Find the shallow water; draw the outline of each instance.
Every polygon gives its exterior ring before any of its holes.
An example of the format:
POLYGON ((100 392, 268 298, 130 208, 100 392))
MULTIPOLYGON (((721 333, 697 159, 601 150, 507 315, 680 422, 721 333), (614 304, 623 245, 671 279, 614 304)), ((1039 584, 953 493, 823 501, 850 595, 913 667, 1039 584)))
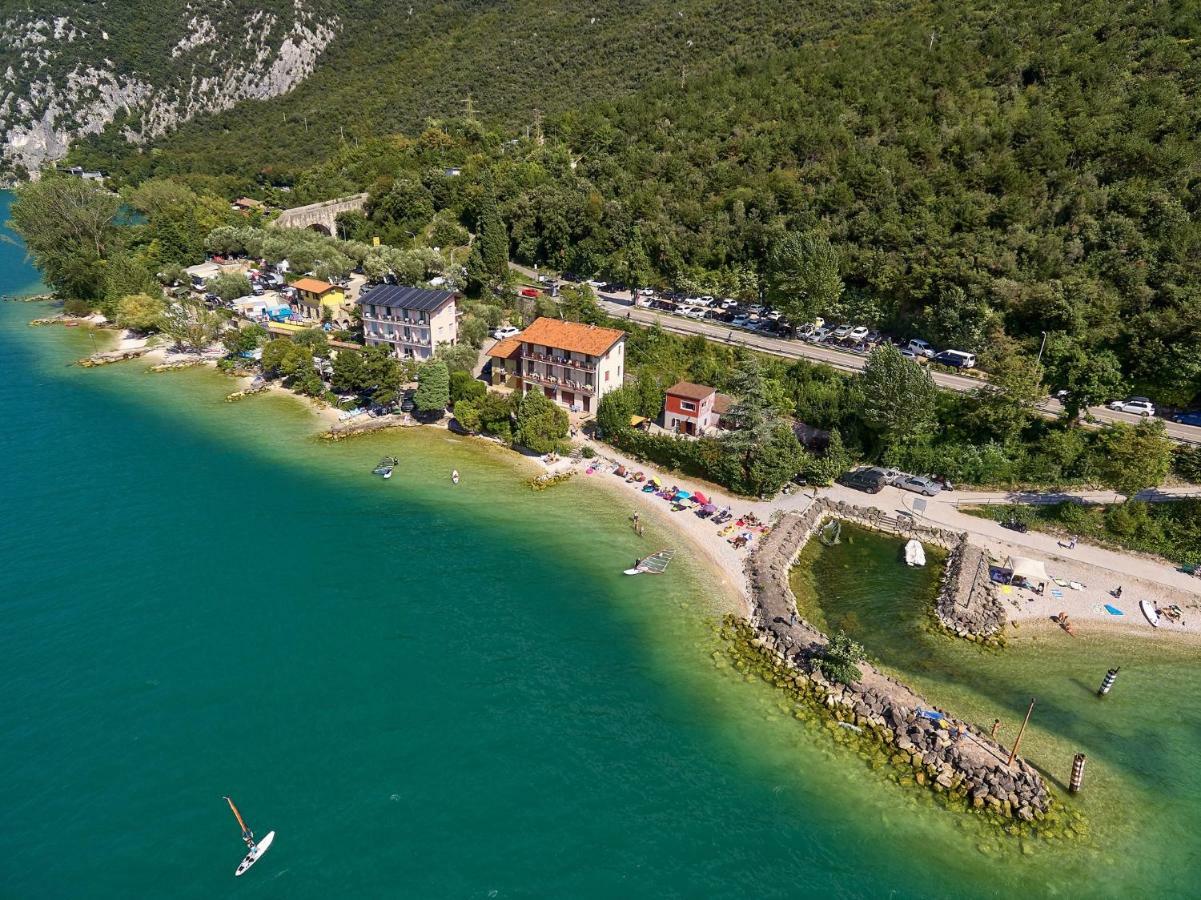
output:
MULTIPOLYGON (((651 528, 641 541, 628 531, 624 510, 585 479, 534 494, 507 454, 438 432, 387 433, 333 445, 313 440, 312 416, 291 397, 259 396, 228 405, 231 381, 204 369, 150 376, 134 363, 83 371, 68 364, 92 349, 85 330, 25 327, 44 307, 0 304, 1 494, 0 701, 0 777, 9 789, 0 816, 0 894, 17 897, 413 896, 418 897, 769 897, 1186 896, 1201 865, 1192 846, 1198 790, 1188 773, 1201 719, 1190 696, 1175 716, 1153 698, 1197 684, 1191 661, 1131 664, 1100 715, 1082 687, 1063 688, 1062 716, 1036 719, 1045 740, 1088 746, 1090 803, 1115 779, 1131 785, 1129 806, 1107 850, 999 840, 976 819, 935 808, 922 792, 897 788, 815 727, 795 721, 780 694, 725 667, 713 622, 729 603, 685 551, 662 578, 625 578, 618 573, 644 548, 673 542, 651 528), (272 851, 240 882, 231 876, 243 849, 221 794, 232 794, 257 833, 278 832, 272 851), (1164 857, 1142 863, 1128 856, 1137 839, 1125 821, 1145 829, 1164 857), (403 463, 388 483, 368 475, 374 461, 395 451, 403 463)), ((1072 677, 1092 683, 1110 662, 1060 660, 1051 644, 1036 672, 994 685, 999 657, 953 655, 917 677, 921 687, 944 689, 980 720, 1000 703, 1008 721, 1029 690, 1057 709, 1049 684, 1072 677)))
POLYGON ((1195 832, 1201 821, 1201 773, 1194 761, 1201 730, 1201 699, 1196 690, 1201 673, 1196 646, 1148 637, 1088 633, 1072 638, 1054 626, 1025 626, 998 652, 945 636, 931 626, 929 599, 937 591, 937 571, 908 569, 899 562, 901 541, 845 526, 841 545, 826 548, 815 542, 805 549, 792 581, 807 613, 856 637, 879 665, 919 689, 928 699, 987 728, 999 717, 1002 741, 1011 744, 1032 697, 1037 701, 1021 753, 1042 769, 1068 807, 1085 813, 1090 837, 1077 841, 1079 855, 1093 859, 1108 883, 1096 887, 1108 893, 1117 883, 1155 885, 1165 893, 1190 893, 1186 885, 1164 879, 1164 866, 1178 873, 1199 871, 1201 857, 1180 835, 1195 832), (1066 783, 1076 751, 1087 754, 1084 791, 1075 797, 1066 794, 1066 783), (1121 666, 1117 683, 1108 697, 1098 698, 1097 689, 1110 666, 1121 666))

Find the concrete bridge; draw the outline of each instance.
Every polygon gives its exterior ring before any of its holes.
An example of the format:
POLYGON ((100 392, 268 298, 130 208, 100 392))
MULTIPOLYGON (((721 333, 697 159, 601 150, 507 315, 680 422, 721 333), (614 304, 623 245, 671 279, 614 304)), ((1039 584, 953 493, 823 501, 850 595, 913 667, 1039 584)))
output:
POLYGON ((306 228, 315 230, 331 236, 336 236, 336 218, 339 213, 362 210, 368 198, 367 192, 355 195, 284 210, 274 223, 276 227, 301 229, 306 228))

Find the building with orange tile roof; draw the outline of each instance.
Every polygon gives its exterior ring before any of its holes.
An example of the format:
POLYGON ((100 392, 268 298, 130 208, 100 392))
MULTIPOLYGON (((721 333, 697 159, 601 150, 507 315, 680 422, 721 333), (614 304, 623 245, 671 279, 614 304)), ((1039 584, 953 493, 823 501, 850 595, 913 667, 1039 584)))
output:
POLYGON ((689 382, 682 381, 667 389, 664 402, 663 427, 676 433, 694 436, 709 434, 717 429, 719 416, 715 409, 717 394, 714 388, 689 382))
POLYGON ((522 340, 520 335, 499 340, 486 352, 491 361, 491 384, 498 386, 507 386, 518 390, 521 386, 522 352, 522 340))
POLYGON ((345 293, 342 288, 312 277, 302 277, 290 285, 296 292, 293 308, 303 321, 311 323, 320 323, 324 321, 336 321, 340 324, 349 325, 349 311, 346 307, 345 293))
POLYGON ((540 389, 548 398, 574 411, 589 413, 595 411, 602 397, 623 385, 625 333, 620 330, 541 317, 537 319, 518 336, 521 342, 521 380, 523 394, 540 389))

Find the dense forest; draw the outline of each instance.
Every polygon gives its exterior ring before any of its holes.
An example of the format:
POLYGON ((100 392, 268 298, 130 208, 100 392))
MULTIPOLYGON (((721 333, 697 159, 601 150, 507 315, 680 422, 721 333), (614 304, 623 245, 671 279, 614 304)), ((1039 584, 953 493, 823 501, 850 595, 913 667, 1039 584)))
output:
POLYGON ((922 335, 940 344, 986 352, 1012 338, 1034 355, 1046 331, 1046 382, 1099 400, 1132 389, 1171 406, 1188 406, 1201 392, 1200 122, 1194 98, 1201 75, 1196 43, 1201 20, 1195 2, 1038 4, 973 0, 855 10, 845 5, 807 10, 791 31, 772 25, 770 2, 726 10, 694 3, 673 41, 665 40, 663 4, 643 3, 623 12, 622 30, 592 42, 584 25, 595 14, 612 30, 619 11, 594 5, 531 20, 524 2, 496 6, 428 39, 440 52, 322 70, 291 96, 194 123, 146 155, 124 156, 116 175, 136 182, 152 173, 183 175, 229 194, 242 189, 297 202, 364 188, 373 193, 367 219, 345 223, 360 241, 384 231, 390 242, 426 241, 431 227, 478 229, 485 198, 495 199, 515 259, 627 281, 754 296, 773 287, 775 251, 791 236, 828 249, 841 284, 813 312, 922 335), (660 77, 633 93, 614 70, 667 57, 692 28, 707 30, 709 64, 697 72, 660 77), (534 21, 540 36, 499 60, 499 34, 534 21), (479 88, 477 115, 466 120, 450 101, 479 88), (540 130, 514 129, 537 105, 545 111, 540 130), (435 66, 456 62, 457 78, 425 80, 435 66), (417 113, 449 110, 456 116, 414 127, 417 113), (303 107, 309 130, 283 122, 303 107), (712 14, 703 27, 693 20, 706 7, 712 14), (753 52, 755 28, 768 35, 753 52), (408 137, 372 138, 397 129, 408 137))

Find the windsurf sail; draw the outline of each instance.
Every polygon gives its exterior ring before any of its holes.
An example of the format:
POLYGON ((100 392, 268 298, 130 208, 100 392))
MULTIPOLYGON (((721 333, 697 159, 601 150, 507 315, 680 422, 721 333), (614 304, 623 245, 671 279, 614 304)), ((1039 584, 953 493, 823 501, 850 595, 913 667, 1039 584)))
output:
POLYGON ((676 552, 671 549, 664 549, 648 556, 642 559, 637 567, 642 572, 653 574, 662 574, 666 569, 676 552))
POLYGON ((242 829, 243 835, 243 839, 249 843, 253 843, 253 832, 248 828, 236 806, 229 796, 224 797, 242 829))
POLYGON ((840 543, 841 524, 838 519, 832 519, 824 525, 819 534, 819 538, 824 545, 829 546, 833 546, 840 543))

